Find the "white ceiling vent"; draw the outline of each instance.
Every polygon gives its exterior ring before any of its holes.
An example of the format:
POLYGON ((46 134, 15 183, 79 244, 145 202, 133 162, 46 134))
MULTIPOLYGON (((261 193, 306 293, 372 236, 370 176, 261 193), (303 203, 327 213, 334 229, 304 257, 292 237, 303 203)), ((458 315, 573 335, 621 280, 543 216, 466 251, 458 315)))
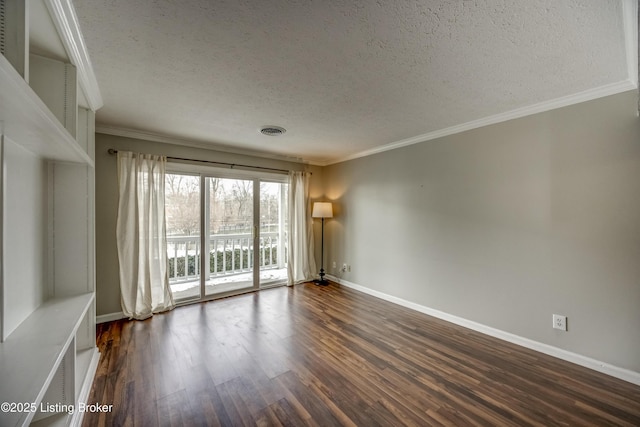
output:
POLYGON ((283 134, 287 131, 284 128, 276 126, 265 126, 260 129, 261 133, 268 136, 278 136, 283 134))

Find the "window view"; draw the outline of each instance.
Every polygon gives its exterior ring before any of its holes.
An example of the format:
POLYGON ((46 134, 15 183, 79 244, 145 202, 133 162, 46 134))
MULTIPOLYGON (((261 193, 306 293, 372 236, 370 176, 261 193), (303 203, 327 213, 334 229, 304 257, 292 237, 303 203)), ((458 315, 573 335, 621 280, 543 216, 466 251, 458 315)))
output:
POLYGON ((259 277, 261 286, 287 282, 287 232, 288 228, 287 217, 288 185, 274 182, 260 182, 260 273, 259 277))
POLYGON ((254 282, 253 273, 253 249, 254 199, 253 180, 218 178, 207 178, 206 183, 208 187, 208 243, 210 255, 208 262, 205 293, 207 295, 253 287, 254 282))
POLYGON ((251 288, 281 284, 285 283, 287 278, 286 260, 287 224, 286 220, 287 185, 279 182, 259 181, 258 194, 254 194, 254 180, 208 177, 204 179, 204 189, 200 189, 200 177, 181 174, 166 174, 166 203, 167 243, 170 285, 176 300, 194 299, 251 288), (208 236, 201 251, 201 229, 208 236), (205 207, 204 218, 200 216, 201 196, 205 207), (254 207, 256 197, 259 202, 259 219, 254 207), (201 272, 202 261, 201 254, 208 254, 204 259, 204 271, 201 272), (254 234, 258 230, 259 236, 254 247, 254 234), (204 279, 204 295, 201 295, 201 283, 204 279), (258 274, 253 271, 257 262, 258 274))
POLYGON ((200 209, 200 177, 178 174, 165 174, 165 210, 166 220, 168 269, 170 286, 175 300, 182 300, 200 297, 200 232, 201 228, 200 209))

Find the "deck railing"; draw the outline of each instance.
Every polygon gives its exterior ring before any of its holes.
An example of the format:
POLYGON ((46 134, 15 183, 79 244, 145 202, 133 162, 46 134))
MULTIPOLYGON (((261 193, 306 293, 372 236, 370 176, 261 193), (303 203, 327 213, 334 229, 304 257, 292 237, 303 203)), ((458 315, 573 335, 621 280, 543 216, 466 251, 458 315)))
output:
MULTIPOLYGON (((253 255, 252 234, 248 233, 237 234, 211 235, 209 241, 209 278, 242 273, 249 271, 253 268, 253 255)), ((169 277, 170 283, 196 280, 200 275, 201 269, 201 245, 200 236, 167 236, 167 252, 169 267, 169 277)), ((286 266, 286 255, 285 245, 286 237, 277 232, 261 232, 259 242, 259 264, 260 270, 282 268, 286 266)))

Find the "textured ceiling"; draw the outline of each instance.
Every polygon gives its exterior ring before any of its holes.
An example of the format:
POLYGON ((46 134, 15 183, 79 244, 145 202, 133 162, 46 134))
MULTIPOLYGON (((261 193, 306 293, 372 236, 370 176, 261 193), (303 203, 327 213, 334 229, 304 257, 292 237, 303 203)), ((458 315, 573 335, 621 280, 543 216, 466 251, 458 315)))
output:
POLYGON ((98 127, 117 133, 123 129, 201 143, 295 157, 323 164, 407 140, 418 140, 435 132, 557 99, 633 80, 625 40, 624 0, 481 0, 453 1, 255 0, 73 0, 105 103, 97 115, 98 127), (260 135, 261 125, 277 125, 288 129, 286 134, 278 138, 260 135))

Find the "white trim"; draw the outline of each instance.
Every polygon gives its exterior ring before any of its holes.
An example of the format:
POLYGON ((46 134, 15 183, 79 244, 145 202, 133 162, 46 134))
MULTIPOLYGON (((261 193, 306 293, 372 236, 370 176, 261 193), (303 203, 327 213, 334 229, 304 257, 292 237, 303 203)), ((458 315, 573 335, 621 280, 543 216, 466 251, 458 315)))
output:
POLYGON ((575 353, 522 337, 469 320, 437 310, 356 284, 327 274, 328 279, 347 287, 404 307, 438 318, 463 327, 539 352, 597 371, 640 386, 640 373, 606 363, 575 353))
MULTIPOLYGON (((8 224, 5 224, 5 214, 7 207, 5 200, 7 181, 7 165, 5 151, 5 140, 6 136, 0 133, 0 259, 5 260, 4 254, 6 253, 5 247, 7 240, 4 234, 8 224)), ((6 311, 6 300, 4 296, 5 282, 5 272, 4 261, 0 265, 0 343, 4 342, 7 338, 6 324, 4 318, 6 311)), ((4 123, 0 123, 0 131, 3 131, 4 123)))
POLYGON ((82 90, 92 111, 96 111, 103 106, 103 102, 95 74, 82 35, 76 14, 72 4, 70 0, 44 0, 47 7, 69 57, 70 62, 77 68, 77 74, 79 83, 82 90))
MULTIPOLYGON (((83 380, 76 404, 83 403, 87 403, 97 369, 100 357, 100 354, 97 348, 93 348, 92 353, 91 360, 84 379, 83 380)), ((75 411, 72 416, 69 425, 72 426, 81 426, 85 412, 75 411)))
POLYGON ((170 137, 155 133, 103 125, 96 125, 96 133, 118 136, 149 141, 178 145, 262 158, 316 166, 327 166, 400 148, 459 133, 470 130, 572 105, 632 90, 637 88, 637 75, 636 77, 581 92, 523 107, 502 113, 412 137, 373 148, 333 160, 317 161, 262 152, 248 149, 234 148, 218 144, 170 137))
POLYGON ((123 312, 116 312, 107 314, 103 315, 100 315, 96 316, 96 323, 99 324, 126 318, 126 317, 123 312))
POLYGON ((221 152, 283 161, 293 163, 318 165, 320 164, 308 162, 301 158, 263 152, 255 150, 238 148, 239 147, 231 147, 210 142, 199 141, 167 136, 152 132, 148 132, 118 127, 103 125, 96 125, 96 133, 111 135, 154 142, 170 144, 217 151, 221 152))
MULTIPOLYGON (((314 161, 302 158, 277 155, 251 150, 245 150, 204 142, 200 142, 177 138, 172 138, 158 134, 108 126, 97 126, 95 132, 151 141, 160 142, 265 158, 274 159, 317 166, 326 166, 383 152, 490 125, 600 98, 638 88, 638 40, 637 17, 637 4, 635 0, 623 0, 622 7, 624 30, 624 37, 628 76, 626 80, 583 91, 578 93, 542 102, 442 129, 390 143, 333 160, 321 161, 314 161)), ((71 0, 47 0, 47 4, 56 4, 67 3, 71 0)), ((64 35, 63 41, 67 47, 67 32, 59 30, 64 35)), ((79 34, 79 29, 75 15, 72 8, 73 19, 79 34)), ((82 84, 84 72, 79 67, 79 77, 82 84)), ((90 76, 95 80, 93 70, 89 68, 91 72, 90 76)), ((80 36, 83 50, 84 45, 80 36)), ((91 66, 86 55, 89 67, 91 66)))
POLYGON ((630 79, 606 85, 574 94, 519 108, 513 110, 435 131, 387 144, 347 156, 334 161, 330 161, 320 165, 325 166, 400 148, 482 127, 507 121, 543 112, 592 100, 636 89, 637 85, 630 79))
POLYGON ((623 21, 624 29, 625 47, 629 77, 629 80, 638 86, 638 29, 637 0, 623 0, 622 5, 623 21))

